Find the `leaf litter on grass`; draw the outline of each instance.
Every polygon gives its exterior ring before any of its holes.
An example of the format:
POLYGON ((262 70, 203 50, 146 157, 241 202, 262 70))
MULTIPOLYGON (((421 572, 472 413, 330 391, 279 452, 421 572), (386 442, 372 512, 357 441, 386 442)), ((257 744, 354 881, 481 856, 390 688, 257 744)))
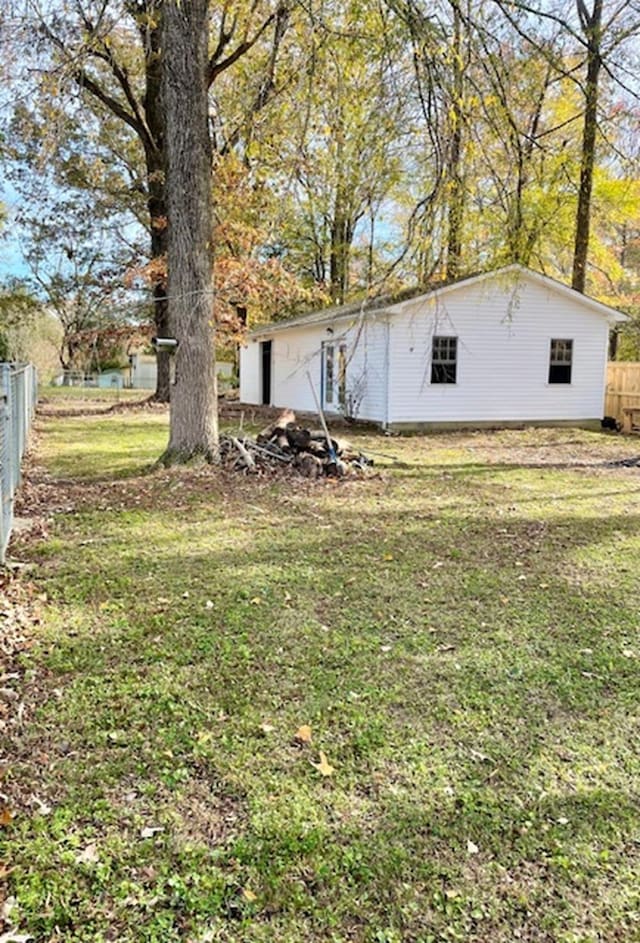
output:
POLYGON ((210 934, 226 943, 325 941, 329 922, 336 939, 370 943, 382 934, 395 941, 463 939, 507 943, 573 937, 632 938, 639 855, 628 840, 638 822, 630 799, 638 767, 632 718, 636 615, 619 590, 627 576, 601 567, 607 534, 616 531, 616 554, 633 547, 638 502, 615 469, 616 494, 609 495, 603 471, 550 467, 584 449, 596 453, 599 440, 579 434, 579 446, 545 433, 538 444, 550 461, 543 479, 535 468, 511 469, 510 454, 535 454, 532 435, 457 436, 394 442, 409 466, 358 490, 230 484, 211 472, 159 474, 116 482, 112 493, 73 481, 55 500, 70 508, 53 521, 54 554, 35 542, 24 548, 37 567, 38 589, 46 588, 46 645, 27 655, 31 668, 42 672, 43 697, 36 724, 21 732, 33 755, 18 754, 21 775, 42 778, 44 802, 56 788, 54 812, 42 819, 31 810, 9 832, 17 870, 8 875, 19 898, 20 932, 84 942, 115 932, 124 941, 169 943, 210 934), (60 855, 80 855, 94 844, 101 861, 80 862, 69 888, 60 855), (504 457, 476 472, 459 458, 472 445, 471 461, 502 447, 504 457), (585 567, 604 574, 602 583, 574 579, 585 567), (246 501, 258 494, 260 526, 247 514, 246 501), (389 567, 371 565, 384 539, 389 567), (588 680, 575 654, 590 648, 588 680), (313 744, 291 734, 313 725, 313 744), (518 561, 527 566, 528 581, 513 579, 518 561), (160 612, 148 600, 167 599, 160 612), (141 829, 164 830, 142 838, 141 829), (105 732, 122 731, 116 743, 105 732))

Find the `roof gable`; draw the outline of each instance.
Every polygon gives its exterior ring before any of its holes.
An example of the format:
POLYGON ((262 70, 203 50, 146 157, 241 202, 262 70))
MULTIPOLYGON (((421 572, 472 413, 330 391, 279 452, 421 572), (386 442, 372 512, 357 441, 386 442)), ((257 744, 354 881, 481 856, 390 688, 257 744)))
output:
POLYGON ((282 321, 256 327, 249 334, 250 338, 286 330, 330 323, 355 316, 368 318, 382 312, 392 315, 398 314, 426 300, 435 300, 463 288, 500 278, 515 282, 519 279, 528 280, 586 307, 605 318, 611 323, 628 321, 628 316, 617 310, 575 290, 554 279, 518 264, 513 264, 502 268, 438 284, 425 291, 424 287, 408 289, 393 296, 383 296, 324 309, 282 321))

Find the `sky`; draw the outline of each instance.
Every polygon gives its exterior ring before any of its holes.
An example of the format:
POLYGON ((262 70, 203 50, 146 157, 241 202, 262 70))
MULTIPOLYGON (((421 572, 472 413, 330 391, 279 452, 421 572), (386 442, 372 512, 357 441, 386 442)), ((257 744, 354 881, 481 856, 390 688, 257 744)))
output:
POLYGON ((14 221, 16 204, 19 196, 6 180, 0 186, 0 202, 4 205, 7 215, 0 237, 0 283, 10 278, 23 278, 29 274, 29 270, 22 255, 18 231, 14 221))

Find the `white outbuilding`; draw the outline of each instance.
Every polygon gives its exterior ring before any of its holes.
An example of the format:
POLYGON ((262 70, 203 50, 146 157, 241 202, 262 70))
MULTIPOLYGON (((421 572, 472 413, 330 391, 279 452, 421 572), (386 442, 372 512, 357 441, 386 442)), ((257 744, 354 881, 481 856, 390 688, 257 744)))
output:
POLYGON ((313 385, 326 412, 378 423, 387 430, 531 423, 589 425, 602 420, 609 330, 627 316, 552 279, 515 264, 505 268, 433 288, 326 309, 252 330, 240 352, 240 398, 243 403, 288 407, 300 411, 315 411, 313 385))

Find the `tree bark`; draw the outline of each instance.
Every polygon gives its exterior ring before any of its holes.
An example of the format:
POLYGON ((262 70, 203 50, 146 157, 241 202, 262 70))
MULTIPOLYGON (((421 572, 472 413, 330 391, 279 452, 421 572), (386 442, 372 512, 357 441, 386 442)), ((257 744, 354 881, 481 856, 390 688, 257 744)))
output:
MULTIPOLYGON (((163 143, 159 141, 159 147, 150 151, 145 154, 147 170, 148 192, 147 202, 150 222, 151 244, 151 262, 166 258, 168 248, 167 211, 165 195, 165 176, 163 143)), ((154 310, 154 320, 157 337, 166 337, 170 334, 166 279, 157 276, 153 286, 154 310)), ((170 355, 165 351, 158 350, 156 354, 157 364, 156 390, 153 398, 158 402, 168 403, 170 399, 170 355)))
POLYGON ((602 62, 601 51, 602 9, 604 0, 594 0, 592 14, 588 14, 581 0, 578 0, 578 8, 587 44, 587 70, 585 88, 585 105, 581 157, 581 168, 576 223, 572 279, 572 288, 584 294, 586 282, 586 271, 589 241, 591 208, 597 127, 598 86, 602 62))
POLYGON ((330 294, 332 301, 336 304, 344 304, 348 288, 349 266, 351 247, 353 236, 353 225, 347 205, 346 188, 342 181, 341 171, 336 188, 330 232, 330 258, 329 262, 330 278, 330 294))
MULTIPOLYGON (((167 211, 165 193, 165 161, 164 152, 165 140, 164 117, 161 95, 162 75, 162 26, 163 0, 156 0, 143 6, 149 16, 145 17, 140 26, 141 38, 145 56, 145 89, 143 103, 145 118, 149 136, 143 139, 148 193, 147 198, 151 244, 151 261, 161 260, 167 253, 167 211)), ((157 336, 169 336, 169 316, 166 298, 167 290, 164 280, 157 280, 153 286, 154 308, 154 320, 157 336)), ((170 398, 170 355, 165 351, 158 350, 156 354, 157 364, 156 390, 153 398, 158 402, 168 403, 170 398)))
POLYGON ((176 378, 171 391, 170 437, 164 462, 187 461, 200 455, 210 460, 216 459, 218 441, 212 282, 213 273, 211 183, 212 158, 208 122, 207 72, 208 0, 167 0, 164 9, 163 95, 166 133, 166 193, 168 213, 168 288, 169 320, 178 343, 175 359, 176 378))
POLYGON ((447 231, 446 278, 453 280, 459 276, 462 251, 462 235, 464 216, 464 185, 462 165, 463 151, 463 130, 464 64, 462 54, 462 18, 458 3, 454 1, 452 5, 454 30, 453 41, 453 77, 452 100, 450 104, 451 139, 449 145, 447 172, 449 193, 447 231))

